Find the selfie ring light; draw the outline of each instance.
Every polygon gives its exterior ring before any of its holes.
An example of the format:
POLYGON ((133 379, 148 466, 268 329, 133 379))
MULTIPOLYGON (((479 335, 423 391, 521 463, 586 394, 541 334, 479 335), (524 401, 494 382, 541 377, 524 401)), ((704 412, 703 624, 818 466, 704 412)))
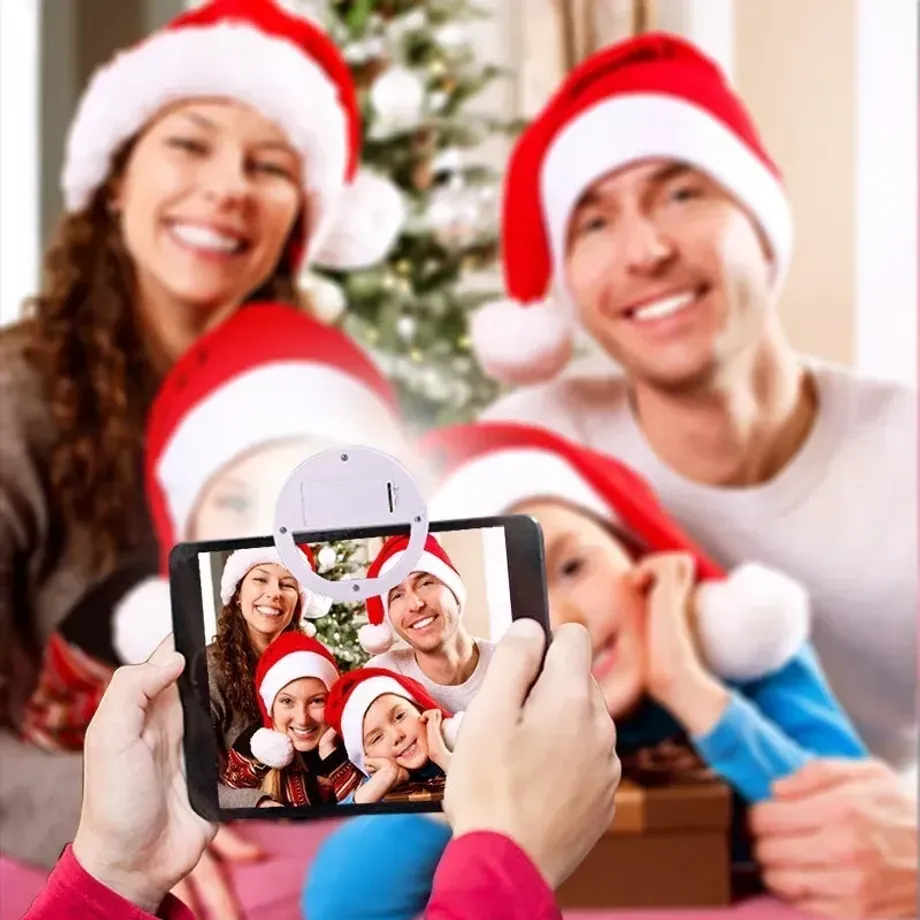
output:
POLYGON ((311 592, 342 602, 352 602, 385 595, 412 572, 422 555, 428 533, 428 514, 426 504, 417 485, 408 470, 394 458, 378 450, 357 446, 328 449, 308 458, 295 469, 280 491, 275 510, 274 542, 284 566, 311 592), (306 556, 294 540, 295 534, 309 532, 329 532, 394 526, 407 524, 410 528, 409 544, 395 566, 376 578, 329 580, 314 572, 306 556))

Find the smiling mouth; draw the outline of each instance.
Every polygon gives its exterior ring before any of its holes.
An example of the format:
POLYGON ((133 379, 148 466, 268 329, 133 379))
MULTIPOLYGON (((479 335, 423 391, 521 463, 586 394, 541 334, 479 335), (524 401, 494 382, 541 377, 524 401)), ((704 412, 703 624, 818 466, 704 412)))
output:
POLYGON ((616 655, 618 643, 618 634, 614 634, 595 654, 592 664, 592 673, 596 680, 600 680, 608 674, 616 662, 616 655))
POLYGON ((290 731, 294 736, 294 737, 300 740, 311 740, 315 735, 317 731, 316 727, 308 729, 303 729, 290 725, 290 731))
POLYGON ((184 248, 206 253, 212 255, 233 256, 241 254, 249 248, 249 242, 237 235, 225 233, 205 225, 178 221, 169 224, 169 232, 174 241, 184 248))
POLYGON ((279 608, 263 605, 255 605, 254 610, 260 615, 271 618, 278 618, 282 616, 284 611, 279 608))
POLYGON ((418 741, 416 740, 411 743, 407 748, 395 755, 396 758, 402 758, 411 757, 418 751, 418 741))
POLYGON ((699 287, 658 298, 624 310, 621 315, 625 319, 640 323, 647 323, 671 317, 687 309, 708 293, 709 285, 704 285, 699 287))
POLYGON ((435 615, 430 615, 412 623, 409 627, 410 630, 422 630, 428 627, 435 621, 436 617, 435 615))

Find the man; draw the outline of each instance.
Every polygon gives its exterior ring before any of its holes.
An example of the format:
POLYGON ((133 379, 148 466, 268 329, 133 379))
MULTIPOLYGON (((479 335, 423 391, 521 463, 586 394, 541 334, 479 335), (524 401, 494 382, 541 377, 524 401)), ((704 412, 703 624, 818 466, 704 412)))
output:
MULTIPOLYGON (((420 558, 407 578, 390 590, 386 598, 376 597, 367 600, 369 623, 359 630, 359 640, 365 650, 375 655, 366 666, 385 668, 413 678, 422 684, 434 700, 452 712, 465 711, 480 688, 491 660, 494 644, 488 640, 471 637, 460 620, 467 595, 461 576, 435 537, 429 534, 420 558), (407 644, 408 648, 392 648, 393 632, 407 644)), ((393 568, 405 552, 409 541, 408 536, 397 536, 387 540, 367 571, 367 578, 376 578, 393 568)))
MULTIPOLYGON (((810 588, 814 641, 833 687, 874 755, 906 774, 916 767, 916 395, 905 387, 868 379, 796 354, 782 332, 776 308, 792 249, 792 220, 781 180, 744 108, 714 64, 685 42, 663 35, 648 35, 606 49, 581 65, 522 136, 511 159, 505 194, 504 258, 507 287, 515 301, 488 306, 473 319, 472 337, 483 364, 495 377, 529 386, 496 402, 484 418, 534 422, 626 461, 643 473, 675 516, 725 565, 756 557, 789 573, 810 588), (571 354, 572 326, 580 326, 622 369, 621 375, 559 375, 571 354)), ((755 824, 768 883, 781 894, 830 913, 883 911, 887 917, 916 909, 917 808, 889 767, 824 763, 778 790, 755 824)))

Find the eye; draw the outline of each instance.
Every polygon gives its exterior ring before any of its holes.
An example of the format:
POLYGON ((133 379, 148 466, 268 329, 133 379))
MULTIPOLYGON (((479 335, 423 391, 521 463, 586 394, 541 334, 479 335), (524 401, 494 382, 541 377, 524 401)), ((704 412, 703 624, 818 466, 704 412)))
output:
POLYGON ((573 578, 577 577, 584 572, 586 562, 583 557, 573 556, 563 561, 559 568, 561 576, 567 578, 573 578))
POLYGON ((703 190, 699 185, 687 184, 681 184, 670 189, 667 195, 668 201, 680 203, 698 198, 703 195, 703 190))
POLYGON ((219 495, 215 500, 215 505, 219 508, 230 511, 237 514, 243 514, 249 511, 251 507, 251 503, 248 498, 242 495, 234 494, 219 495))
POLYGON ((293 182, 295 178, 292 170, 275 162, 265 161, 258 161, 253 164, 253 168, 257 171, 272 176, 286 179, 293 182))
POLYGON ((207 153, 208 149, 206 144, 202 141, 193 138, 176 136, 168 139, 168 145, 179 150, 198 155, 203 155, 207 153))
POLYGON ((281 587, 287 590, 293 590, 297 592, 298 588, 296 584, 288 583, 283 583, 281 587))
POLYGON ((286 696, 279 699, 279 703, 284 706, 290 706, 292 703, 292 699, 286 696))
POLYGON ((368 745, 372 745, 377 744, 381 740, 382 736, 376 732, 369 740, 368 745))
POLYGON ((608 220, 602 214, 588 214, 578 222, 576 234, 578 236, 586 235, 603 230, 608 226, 608 220))

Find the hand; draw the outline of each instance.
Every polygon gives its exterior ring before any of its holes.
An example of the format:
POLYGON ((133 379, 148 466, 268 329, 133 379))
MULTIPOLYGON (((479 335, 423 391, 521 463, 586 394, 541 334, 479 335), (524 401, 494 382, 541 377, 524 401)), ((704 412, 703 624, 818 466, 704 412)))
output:
POLYGON ((150 914, 156 913, 167 892, 192 870, 215 834, 216 827, 199 816, 189 804, 182 752, 182 713, 175 682, 184 667, 184 658, 173 650, 171 635, 145 663, 117 669, 86 732, 83 803, 79 827, 73 845, 73 853, 88 874, 150 914))
POLYGON ((229 920, 243 920, 243 913, 230 883, 225 876, 221 864, 225 862, 250 862, 260 859, 263 854, 259 848, 225 826, 220 826, 212 843, 189 874, 172 889, 172 893, 194 912, 205 910, 208 916, 229 920))
POLYGON ((264 798, 257 803, 257 808, 281 807, 285 806, 283 804, 271 798, 264 798))
POLYGON ((420 722, 425 727, 427 735, 427 742, 429 759, 446 773, 449 768, 452 755, 448 748, 443 735, 443 713, 439 710, 434 709, 421 713, 420 722))
POLYGON ((796 774, 774 784, 774 800, 753 807, 751 819, 756 842, 755 852, 770 890, 801 908, 836 918, 916 917, 917 901, 918 826, 916 801, 905 793, 895 772, 875 761, 845 761, 828 759, 812 761, 796 774))
POLYGON ((690 621, 695 578, 695 561, 690 554, 682 552, 654 553, 644 558, 636 567, 635 577, 648 596, 645 633, 647 680, 648 693, 671 712, 692 735, 705 735, 715 726, 728 703, 728 692, 706 669, 698 652, 690 621))
POLYGON ((529 855, 551 887, 555 888, 569 876, 613 822, 614 796, 620 777, 620 765, 615 750, 615 730, 599 688, 591 675, 592 653, 590 636, 580 624, 566 624, 559 628, 548 651, 542 672, 538 675, 545 639, 543 631, 534 620, 516 620, 497 647, 483 684, 466 713, 447 780, 443 807, 456 835, 489 829, 511 838, 529 855))
POLYGON ((331 727, 321 736, 318 747, 320 758, 324 760, 336 751, 338 743, 338 737, 335 729, 331 727))
POLYGON ((371 757, 364 760, 370 779, 356 790, 354 800, 356 804, 367 804, 379 802, 390 790, 408 780, 408 772, 394 761, 387 758, 375 758, 371 757))

